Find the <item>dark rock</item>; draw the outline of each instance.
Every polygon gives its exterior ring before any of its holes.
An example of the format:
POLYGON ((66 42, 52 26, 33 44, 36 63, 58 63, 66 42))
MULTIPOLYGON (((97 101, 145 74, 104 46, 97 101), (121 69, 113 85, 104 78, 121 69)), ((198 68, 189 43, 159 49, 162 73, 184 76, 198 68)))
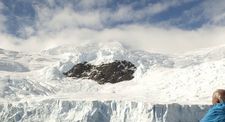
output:
POLYGON ((135 65, 128 61, 119 61, 117 60, 111 63, 110 63, 99 65, 98 66, 92 65, 86 62, 80 63, 75 65, 72 69, 65 73, 63 74, 69 77, 82 78, 91 79, 96 81, 100 84, 109 83, 115 83, 127 80, 130 80, 134 78, 133 73, 134 73, 136 69, 135 65))

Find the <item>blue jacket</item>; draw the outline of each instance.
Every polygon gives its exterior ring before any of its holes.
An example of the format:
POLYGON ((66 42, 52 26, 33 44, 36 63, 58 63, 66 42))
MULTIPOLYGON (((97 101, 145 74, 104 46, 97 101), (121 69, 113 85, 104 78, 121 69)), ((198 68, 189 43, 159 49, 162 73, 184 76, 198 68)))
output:
POLYGON ((224 103, 219 103, 214 105, 213 107, 209 109, 207 113, 202 119, 200 122, 225 122, 225 103, 223 102, 224 103))

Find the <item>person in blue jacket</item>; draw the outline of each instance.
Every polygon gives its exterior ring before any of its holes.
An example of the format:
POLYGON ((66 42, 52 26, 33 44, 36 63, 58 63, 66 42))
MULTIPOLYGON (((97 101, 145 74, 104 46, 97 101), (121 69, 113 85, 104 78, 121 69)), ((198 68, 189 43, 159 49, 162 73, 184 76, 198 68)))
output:
POLYGON ((204 116, 200 122, 225 122, 225 90, 221 89, 216 90, 213 94, 212 101, 213 105, 208 111, 205 116, 204 116))

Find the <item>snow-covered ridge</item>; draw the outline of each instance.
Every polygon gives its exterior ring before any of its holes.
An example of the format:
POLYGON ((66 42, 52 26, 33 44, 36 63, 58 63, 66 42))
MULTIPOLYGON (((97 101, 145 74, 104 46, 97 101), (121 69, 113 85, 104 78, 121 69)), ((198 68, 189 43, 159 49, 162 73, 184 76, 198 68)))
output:
POLYGON ((50 49, 42 52, 44 54, 55 55, 59 55, 63 54, 68 56, 69 55, 75 63, 79 62, 83 62, 85 61, 90 62, 94 64, 107 63, 111 62, 115 60, 121 60, 121 59, 130 61, 137 65, 138 65, 143 62, 143 65, 150 66, 155 64, 164 65, 162 66, 172 67, 174 62, 170 61, 169 56, 157 53, 151 53, 139 50, 134 50, 126 48, 121 44, 118 42, 112 42, 110 43, 99 43, 101 44, 92 43, 80 46, 69 45, 65 45, 50 49))
POLYGON ((84 94, 89 94, 90 91, 101 94, 109 94, 113 96, 117 95, 120 96, 126 96, 126 94, 131 94, 133 95, 125 98, 132 99, 140 98, 144 100, 149 99, 153 102, 157 103, 159 101, 166 103, 174 102, 185 103, 209 103, 211 97, 210 96, 214 89, 223 87, 225 82, 221 82, 225 79, 224 74, 225 70, 224 55, 225 49, 222 47, 201 51, 194 52, 190 54, 182 55, 168 55, 156 53, 151 53, 143 51, 126 48, 121 44, 117 42, 112 42, 110 43, 102 43, 98 44, 94 43, 85 44, 77 46, 75 45, 64 45, 43 51, 40 53, 28 53, 11 51, 0 49, 0 61, 1 83, 4 90, 2 90, 4 98, 15 99, 23 99, 25 91, 27 97, 31 95, 41 95, 39 94, 32 94, 35 92, 31 92, 25 87, 32 85, 33 89, 38 89, 42 86, 42 91, 37 91, 47 95, 70 94, 80 92, 84 94), (134 79, 125 83, 113 84, 105 84, 103 87, 88 80, 83 80, 66 78, 62 73, 67 71, 75 65, 75 64, 86 61, 96 65, 113 61, 116 60, 127 60, 133 63, 137 68, 134 79), (9 81, 17 81, 24 85, 19 87, 13 82, 7 82, 9 81), (162 98, 157 98, 158 95, 167 96, 162 98), (6 90, 12 89, 11 93, 6 90), (43 89, 49 89, 46 91, 43 89))
POLYGON ((0 119, 2 122, 15 121, 21 121, 25 122, 36 121, 44 122, 55 121, 62 121, 85 122, 198 122, 202 117, 207 110, 208 110, 209 106, 205 105, 190 105, 168 104, 152 104, 144 102, 126 101, 78 101, 59 99, 46 99, 48 100, 43 100, 36 102, 23 102, 11 104, 12 103, 0 104, 0 119))
POLYGON ((143 122, 140 119, 152 121, 168 121, 175 122, 179 120, 186 122, 185 115, 190 119, 197 122, 208 108, 206 107, 202 109, 201 105, 211 104, 211 95, 214 90, 220 88, 225 88, 225 50, 224 46, 207 49, 182 55, 169 55, 130 49, 117 42, 110 43, 74 45, 64 45, 37 53, 18 52, 0 49, 0 104, 1 120, 19 120, 23 118, 23 121, 35 120, 37 117, 41 117, 40 121, 51 119, 59 121, 62 119, 68 119, 88 121, 92 119, 97 121, 105 117, 109 117, 111 121, 123 121, 132 119, 143 122), (132 62, 137 68, 134 74, 134 79, 129 81, 112 84, 109 83, 101 85, 91 80, 67 78, 62 74, 70 69, 76 64, 86 61, 95 65, 111 62, 115 60, 126 60, 132 62), (109 114, 101 115, 99 111, 95 114, 94 104, 98 104, 100 108, 106 106, 107 111, 113 111, 110 105, 113 101, 118 106, 117 113, 120 111, 127 111, 134 110, 134 113, 117 115, 113 113, 109 114), (82 113, 77 113, 79 116, 74 117, 77 109, 60 113, 63 101, 67 101, 69 105, 64 105, 71 107, 71 104, 78 104, 82 106, 82 113), (150 111, 153 106, 158 106, 159 103, 162 107, 160 115, 150 111), (149 105, 144 107, 133 110, 132 106, 128 107, 133 101, 140 101, 135 103, 139 106, 147 104, 149 105), (139 114, 142 111, 147 112, 138 118, 131 118, 139 114), (27 112, 28 108, 37 112, 27 112), (46 111, 46 114, 40 115, 42 111, 46 111), (48 104, 51 107, 48 109, 48 104), (12 112, 18 113, 18 115, 12 112))

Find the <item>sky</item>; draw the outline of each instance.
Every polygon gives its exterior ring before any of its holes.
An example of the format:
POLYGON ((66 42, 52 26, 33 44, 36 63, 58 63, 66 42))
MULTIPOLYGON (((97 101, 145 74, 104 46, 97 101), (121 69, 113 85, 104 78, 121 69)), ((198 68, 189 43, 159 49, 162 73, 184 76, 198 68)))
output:
POLYGON ((21 51, 38 51, 64 44, 71 44, 78 45, 85 42, 97 42, 95 43, 114 41, 118 41, 133 48, 151 51, 155 51, 171 53, 181 53, 193 50, 225 44, 225 0, 0 0, 0 48, 21 51))

